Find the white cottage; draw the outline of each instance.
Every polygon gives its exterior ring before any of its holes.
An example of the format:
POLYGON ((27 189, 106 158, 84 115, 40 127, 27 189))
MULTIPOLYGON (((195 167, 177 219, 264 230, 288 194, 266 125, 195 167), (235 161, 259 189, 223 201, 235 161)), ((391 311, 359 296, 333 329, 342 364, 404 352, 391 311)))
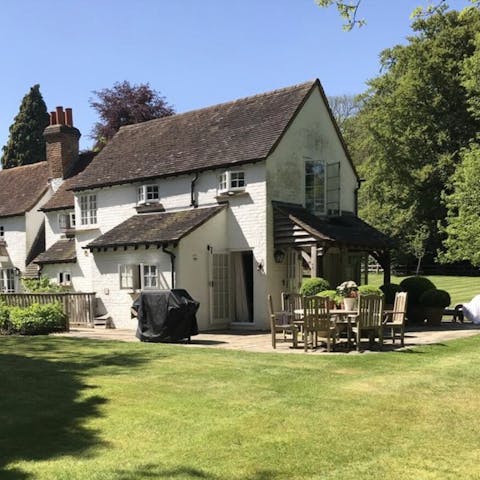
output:
POLYGON ((346 278, 360 280, 361 264, 372 253, 385 265, 388 280, 388 239, 356 217, 356 196, 359 180, 328 105, 320 81, 311 82, 210 107, 122 128, 100 153, 79 173, 70 177, 43 207, 46 217, 46 251, 36 259, 44 275, 60 282, 70 282, 77 291, 96 291, 102 311, 111 317, 116 328, 136 327, 129 313, 132 302, 140 290, 184 288, 201 304, 197 319, 201 330, 231 327, 268 328, 266 297, 269 292, 279 301, 281 291, 298 288, 304 274, 324 276, 335 284, 346 278))

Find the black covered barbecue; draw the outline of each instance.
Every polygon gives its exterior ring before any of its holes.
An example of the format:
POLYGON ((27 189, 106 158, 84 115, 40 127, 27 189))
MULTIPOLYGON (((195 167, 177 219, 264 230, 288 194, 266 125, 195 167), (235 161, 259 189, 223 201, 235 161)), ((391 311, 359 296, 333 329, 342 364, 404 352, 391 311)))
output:
POLYGON ((176 342, 184 340, 189 340, 191 336, 198 334, 198 329, 196 317, 196 313, 200 304, 191 297, 186 290, 180 289, 173 289, 171 290, 147 291, 140 294, 133 304, 132 309, 136 312, 138 319, 138 325, 136 335, 141 341, 148 342, 176 342))

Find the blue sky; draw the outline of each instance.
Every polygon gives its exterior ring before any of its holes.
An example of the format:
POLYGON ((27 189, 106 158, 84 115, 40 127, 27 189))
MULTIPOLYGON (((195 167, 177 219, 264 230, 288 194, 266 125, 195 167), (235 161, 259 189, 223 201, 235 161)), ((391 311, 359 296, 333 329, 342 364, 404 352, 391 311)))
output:
MULTIPOLYGON (((311 0, 160 0, 43 0, 1 0, 0 5, 0 45, 2 72, 0 95, 0 145, 4 145, 8 137, 8 129, 17 113, 22 98, 32 85, 38 82, 49 111, 58 105, 73 108, 74 122, 82 133, 81 148, 88 148, 92 142, 88 135, 97 117, 88 102, 93 90, 110 87, 117 81, 128 80, 133 83, 149 82, 153 88, 160 91, 178 112, 194 109, 298 83, 319 77, 328 95, 355 94, 365 90, 365 82, 379 73, 378 55, 384 49, 405 41, 405 37, 411 34, 409 14, 423 0, 363 0, 361 14, 368 22, 366 27, 347 33, 342 31, 342 22, 335 9, 321 9, 311 0)), ((467 4, 466 0, 451 0, 451 7, 461 8, 467 4)))

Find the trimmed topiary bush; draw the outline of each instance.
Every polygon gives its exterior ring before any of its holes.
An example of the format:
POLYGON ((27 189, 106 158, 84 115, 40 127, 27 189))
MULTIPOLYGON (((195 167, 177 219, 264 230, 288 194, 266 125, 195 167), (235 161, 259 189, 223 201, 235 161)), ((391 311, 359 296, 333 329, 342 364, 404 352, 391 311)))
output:
POLYGON ((330 285, 328 281, 322 278, 312 278, 303 280, 300 290, 300 293, 305 296, 313 296, 323 291, 330 289, 330 285))
POLYGON ((434 289, 425 291, 420 298, 420 304, 425 307, 430 307, 439 308, 443 309, 449 306, 451 302, 451 298, 448 292, 444 290, 434 289))
POLYGON ((402 291, 400 285, 392 283, 388 284, 385 284, 380 287, 380 289, 383 293, 385 297, 385 303, 388 305, 393 305, 395 300, 395 296, 398 292, 402 291))
POLYGON ((8 310, 8 320, 9 328, 8 333, 24 335, 33 335, 46 334, 58 331, 65 331, 67 319, 63 311, 62 307, 59 303, 49 304, 40 304, 36 303, 26 308, 18 307, 6 307, 8 310))
POLYGON ((383 293, 380 288, 376 287, 375 286, 366 284, 367 285, 362 285, 358 287, 358 291, 360 295, 373 295, 371 294, 379 295, 383 295, 383 293))
POLYGON ((431 290, 436 288, 434 284, 428 279, 424 277, 418 276, 412 276, 414 277, 409 277, 403 280, 400 284, 402 291, 408 292, 408 306, 420 305, 420 298, 425 291, 431 290))

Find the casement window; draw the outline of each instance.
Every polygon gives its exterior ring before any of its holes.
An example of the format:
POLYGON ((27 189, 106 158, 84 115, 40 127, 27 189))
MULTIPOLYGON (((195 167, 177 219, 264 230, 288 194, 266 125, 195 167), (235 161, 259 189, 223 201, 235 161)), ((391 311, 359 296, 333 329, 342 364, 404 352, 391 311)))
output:
POLYGON ((71 273, 67 271, 61 271, 63 272, 58 272, 57 279, 59 285, 66 286, 70 286, 71 284, 71 273))
POLYGON ((142 204, 154 202, 158 202, 160 197, 159 196, 159 189, 158 185, 152 184, 148 185, 142 185, 138 187, 137 192, 137 203, 142 204))
POLYGON ((15 293, 15 273, 13 268, 9 268, 7 269, 0 269, 0 292, 5 293, 15 293))
POLYGON ((63 213, 58 215, 58 222, 59 228, 61 231, 71 229, 75 227, 75 215, 74 211, 69 213, 63 213))
POLYGON ((119 277, 119 281, 120 289, 136 290, 137 289, 160 289, 159 273, 159 269, 158 265, 148 264, 142 264, 137 265, 129 264, 118 265, 119 277))
POLYGON ((221 174, 219 180, 218 192, 220 193, 239 192, 244 191, 246 186, 245 175, 245 171, 226 171, 221 174))
POLYGON ((4 236, 4 226, 2 225, 0 225, 0 238, 3 238, 4 236))
POLYGON ((79 196, 80 214, 80 221, 81 225, 91 225, 97 223, 97 198, 95 194, 90 194, 86 195, 79 196))
POLYGON ((305 201, 306 209, 312 213, 318 215, 325 214, 326 198, 326 177, 325 162, 316 160, 306 159, 305 162, 305 201))

